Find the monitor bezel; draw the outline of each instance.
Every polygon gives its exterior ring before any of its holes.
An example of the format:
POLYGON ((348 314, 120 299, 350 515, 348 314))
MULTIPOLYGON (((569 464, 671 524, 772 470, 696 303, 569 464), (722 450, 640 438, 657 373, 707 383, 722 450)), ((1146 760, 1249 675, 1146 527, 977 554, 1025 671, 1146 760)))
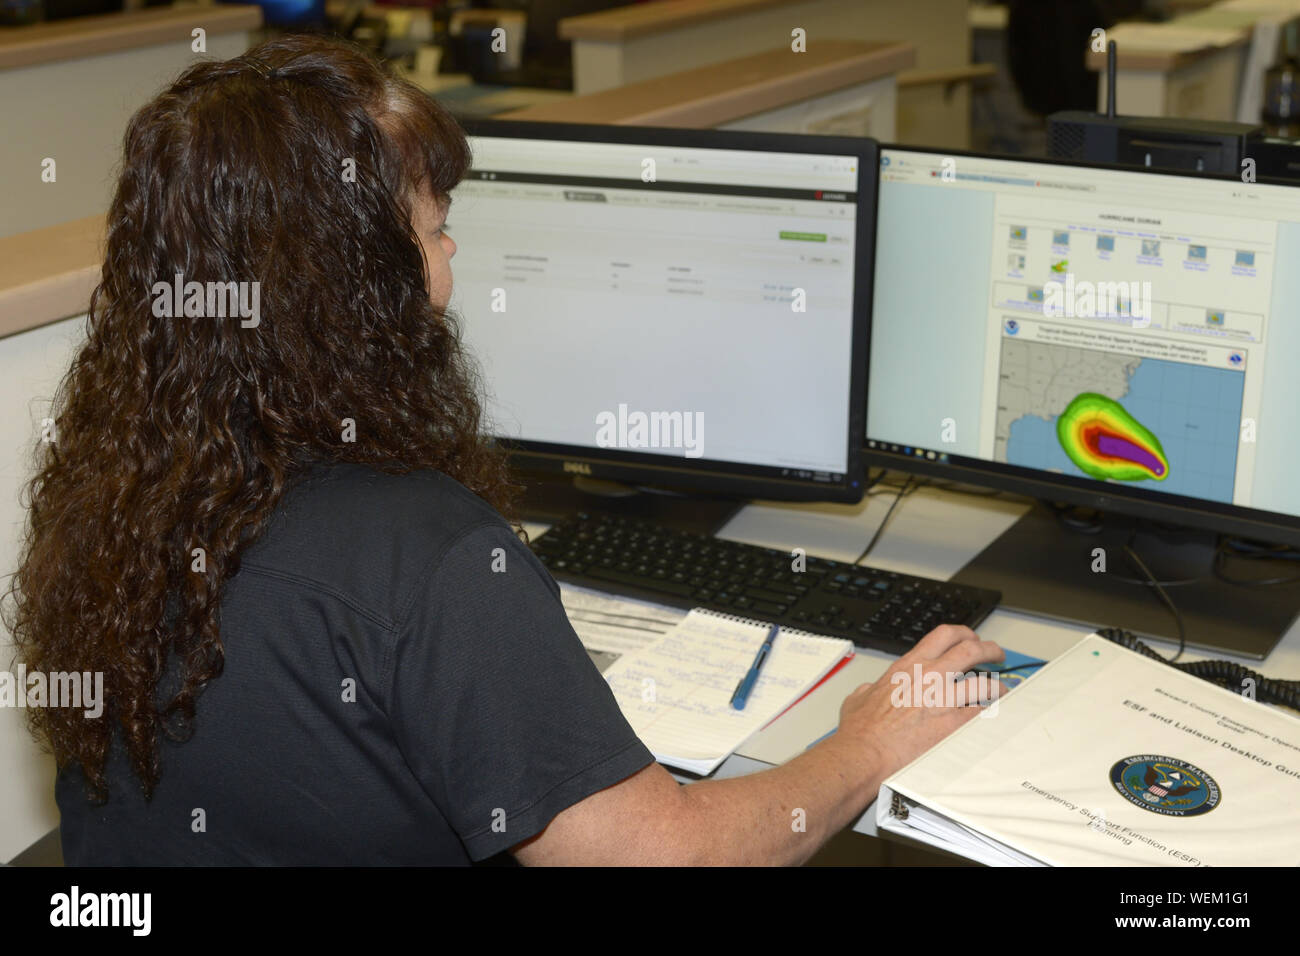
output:
MULTIPOLYGON (((1044 479, 1040 470, 961 456, 946 463, 867 446, 867 441, 880 441, 867 433, 868 409, 864 401, 864 462, 870 465, 968 484, 1063 504, 1111 512, 1235 536, 1300 547, 1300 518, 1252 507, 1214 502, 1163 492, 1129 488, 1107 481, 1098 491, 1089 487, 1090 479, 1057 474, 1044 479)), ((1206 179, 1246 186, 1263 185, 1300 189, 1300 183, 1274 177, 1260 177, 1248 183, 1233 175, 1157 169, 1114 164, 880 143, 877 156, 897 152, 1009 162, 1048 167, 1059 167, 1125 173, 1137 176, 1170 176, 1189 179, 1206 179)), ((878 202, 882 163, 878 157, 876 201, 878 202)), ((871 359, 870 340, 867 355, 868 371, 871 359)))
MULTIPOLYGON (((879 151, 877 141, 867 138, 745 131, 567 123, 464 117, 459 121, 469 137, 492 136, 512 138, 676 147, 722 149, 856 156, 860 162, 856 225, 849 408, 844 477, 840 482, 785 478, 772 473, 780 468, 706 459, 680 459, 656 454, 497 437, 497 442, 509 452, 512 466, 527 471, 577 475, 641 485, 662 486, 675 490, 790 501, 860 502, 866 488, 862 437, 865 432, 867 354, 873 286, 876 190, 878 186, 879 151)), ((791 387, 775 378, 773 388, 791 387)))

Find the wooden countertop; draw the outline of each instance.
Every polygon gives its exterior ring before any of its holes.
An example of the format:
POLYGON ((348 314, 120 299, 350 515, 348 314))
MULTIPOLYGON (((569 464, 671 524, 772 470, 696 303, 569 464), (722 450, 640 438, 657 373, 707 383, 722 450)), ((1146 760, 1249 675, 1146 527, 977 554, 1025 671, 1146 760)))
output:
POLYGON ((103 214, 0 239, 0 337, 11 335, 84 313, 88 309, 90 295, 100 278, 105 222, 103 214))
MULTIPOLYGON (((507 114, 514 118, 705 127, 906 69, 914 63, 914 51, 907 43, 820 42, 814 52, 793 56, 784 48, 593 94, 537 106, 507 114)), ((0 239, 0 336, 11 335, 84 313, 101 272, 104 216, 100 215, 0 239)))
MULTIPOLYGON (((1169 72, 1183 67, 1212 55, 1237 44, 1222 46, 1207 46, 1188 51, 1120 50, 1117 54, 1117 70, 1123 70, 1169 72)), ((1107 70, 1107 55, 1103 53, 1095 53, 1090 50, 1087 54, 1085 61, 1087 69, 1094 72, 1103 73, 1107 70)))
POLYGON ((792 5, 792 0, 654 0, 648 3, 632 4, 624 7, 562 19, 557 27, 561 39, 620 43, 632 38, 679 29, 699 23, 772 7, 792 5))
POLYGON ((870 43, 854 41, 823 41, 805 53, 794 55, 785 47, 619 87, 501 114, 502 118, 563 122, 651 125, 707 128, 904 70, 915 63, 915 50, 907 43, 870 43))
POLYGON ((186 5, 66 19, 0 30, 0 70, 50 63, 171 42, 191 43, 191 30, 200 26, 210 35, 253 30, 262 26, 262 12, 257 6, 242 4, 200 5, 186 5))
MULTIPOLYGON (((1209 24, 1196 21, 1195 15, 1155 24, 1123 22, 1108 30, 1108 37, 1117 42, 1117 68, 1121 70, 1157 71, 1168 72, 1234 47, 1242 46, 1250 41, 1251 29, 1244 17, 1228 18, 1230 22, 1209 24)), ((1085 60, 1088 69, 1100 72, 1106 69, 1107 54, 1089 48, 1085 60)), ((1250 15, 1258 19, 1259 13, 1250 15)))

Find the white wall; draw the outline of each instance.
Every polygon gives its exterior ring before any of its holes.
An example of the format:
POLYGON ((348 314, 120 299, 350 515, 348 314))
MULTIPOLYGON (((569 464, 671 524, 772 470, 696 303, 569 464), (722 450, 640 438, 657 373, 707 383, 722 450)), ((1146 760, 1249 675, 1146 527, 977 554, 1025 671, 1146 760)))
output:
POLYGON ((0 101, 3 105, 3 135, 0 139, 0 180, 6 184, 5 198, 0 207, 0 238, 106 212, 121 158, 122 140, 129 117, 186 68, 201 59, 227 59, 248 50, 250 33, 240 32, 208 36, 206 54, 193 54, 189 40, 81 58, 0 71, 0 101), (53 183, 41 181, 43 159, 54 158, 56 178, 53 183))
MULTIPOLYGON (((26 511, 20 503, 20 490, 32 473, 33 453, 56 388, 84 335, 85 317, 81 316, 20 334, 0 339, 0 573, 4 574, 0 586, 7 590, 16 565, 26 511)), ((25 727, 26 710, 0 707, 0 861, 7 861, 59 823, 57 809, 53 799, 54 765, 52 758, 44 754, 25 727)), ((12 670, 13 648, 7 631, 0 630, 0 670, 12 670)))

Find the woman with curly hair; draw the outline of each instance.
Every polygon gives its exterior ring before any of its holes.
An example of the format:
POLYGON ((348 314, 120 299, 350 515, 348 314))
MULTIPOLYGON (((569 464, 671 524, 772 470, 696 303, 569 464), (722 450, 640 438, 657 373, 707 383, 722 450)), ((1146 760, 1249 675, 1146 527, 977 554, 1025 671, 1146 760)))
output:
MULTIPOLYGON (((50 706, 28 711, 32 728, 55 754, 64 856, 69 864, 464 864, 507 852, 523 862, 798 861, 863 809, 884 775, 974 712, 908 713, 890 707, 884 682, 847 700, 840 733, 786 766, 749 778, 679 787, 634 735, 565 618, 557 586, 508 524, 514 491, 501 454, 481 432, 479 386, 448 309, 455 244, 443 229, 451 192, 471 163, 464 131, 431 99, 348 45, 316 36, 273 39, 235 60, 196 64, 130 120, 101 276, 90 305, 88 334, 55 398, 55 442, 46 446, 31 486, 27 540, 10 596, 9 625, 28 671, 103 674, 103 714, 50 706), (808 808, 808 832, 791 832, 789 806, 808 808), (212 308, 237 287, 241 309, 212 308)), ((943 629, 923 642, 928 661, 969 662, 998 656, 964 629, 943 629)))

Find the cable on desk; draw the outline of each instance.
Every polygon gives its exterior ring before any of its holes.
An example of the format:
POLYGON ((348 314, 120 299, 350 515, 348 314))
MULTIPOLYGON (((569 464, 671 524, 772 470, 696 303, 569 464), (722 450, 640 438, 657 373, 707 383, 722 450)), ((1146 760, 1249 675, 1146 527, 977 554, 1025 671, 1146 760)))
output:
POLYGON ((866 486, 869 490, 880 484, 880 489, 868 492, 868 497, 884 493, 889 489, 897 489, 894 501, 869 543, 854 563, 859 564, 870 554, 891 518, 899 502, 922 487, 929 487, 955 494, 966 494, 977 497, 994 497, 1004 493, 1000 491, 993 491, 990 495, 976 490, 959 490, 959 482, 937 482, 930 478, 919 478, 910 475, 900 484, 883 481, 888 471, 884 469, 866 486))
POLYGON ((1185 649, 1185 633, 1183 619, 1175 604, 1131 545, 1136 534, 1135 528, 1124 547, 1125 553, 1147 577, 1149 583, 1173 614, 1178 628, 1178 650, 1173 658, 1166 658, 1151 648, 1130 632, 1117 628, 1106 628, 1098 631, 1102 636, 1134 651, 1187 673, 1239 693, 1249 679, 1255 686, 1255 698, 1265 703, 1278 704, 1300 711, 1300 681, 1272 679, 1234 662, 1220 659, 1178 663, 1185 649))
POLYGON ((905 473, 894 473, 886 469, 882 469, 881 472, 872 483, 872 487, 878 484, 886 488, 899 488, 906 484, 907 480, 905 473), (892 474, 897 474, 895 480, 885 481, 886 477, 892 474))
POLYGON ((863 552, 855 559, 854 564, 860 564, 867 556, 875 546, 901 500, 913 490, 914 478, 909 476, 907 480, 897 493, 886 514, 863 552))
POLYGON ((1137 566, 1146 577, 1148 585, 1152 587, 1174 616, 1178 631, 1179 644, 1177 652, 1173 658, 1168 660, 1163 659, 1166 663, 1173 664, 1180 658, 1185 649, 1185 635, 1184 622, 1180 612, 1161 584, 1152 573, 1133 548, 1132 544, 1137 532, 1135 528, 1131 533, 1123 549, 1125 553, 1137 566))
MULTIPOLYGON (((1039 499, 1042 504, 1054 513, 1059 524, 1068 531, 1090 535, 1099 534, 1104 528, 1104 513, 1094 511, 1094 517, 1079 517, 1075 515, 1080 509, 1074 506, 1039 499)), ((1165 588, 1197 584, 1206 580, 1208 575, 1200 575, 1189 578, 1170 580, 1158 580, 1148 571, 1144 570, 1145 578, 1128 577, 1112 573, 1111 578, 1120 582, 1147 587, 1152 586, 1165 588)), ((1143 521, 1143 525, 1154 526, 1157 530, 1178 531, 1178 527, 1143 521)), ((1135 527, 1124 550, 1130 550, 1137 531, 1135 527)))
MULTIPOLYGON (((1235 662, 1219 659, 1191 662, 1178 662, 1186 647, 1185 625, 1181 613, 1164 588, 1203 581, 1205 576, 1164 582, 1157 579, 1133 547, 1137 532, 1134 527, 1123 549, 1126 555, 1144 575, 1143 579, 1120 577, 1121 581, 1151 587, 1173 615, 1178 629, 1178 650, 1172 659, 1164 657, 1128 631, 1120 628, 1101 628, 1098 634, 1129 649, 1191 675, 1239 693, 1248 679, 1255 684, 1255 699, 1300 711, 1300 680, 1273 679, 1235 662)), ((1271 586, 1300 582, 1300 576, 1251 582, 1229 578, 1221 571, 1229 553, 1245 559, 1271 558, 1300 561, 1300 549, 1258 544, 1241 539, 1222 539, 1216 552, 1214 572, 1227 582, 1244 586, 1271 586)), ((861 563, 874 547, 898 504, 903 498, 925 484, 945 490, 948 484, 923 480, 917 483, 910 476, 899 489, 889 510, 867 546, 854 563, 861 563)), ((1100 516, 1091 522, 1070 516, 1071 507, 1044 500, 1064 527, 1086 534, 1099 533, 1102 529, 1100 516)), ((871 485, 880 483, 884 476, 883 471, 871 485)))
POLYGON ((864 488, 864 494, 871 491, 885 476, 888 472, 888 470, 881 467, 873 480, 868 473, 868 480, 864 488))

